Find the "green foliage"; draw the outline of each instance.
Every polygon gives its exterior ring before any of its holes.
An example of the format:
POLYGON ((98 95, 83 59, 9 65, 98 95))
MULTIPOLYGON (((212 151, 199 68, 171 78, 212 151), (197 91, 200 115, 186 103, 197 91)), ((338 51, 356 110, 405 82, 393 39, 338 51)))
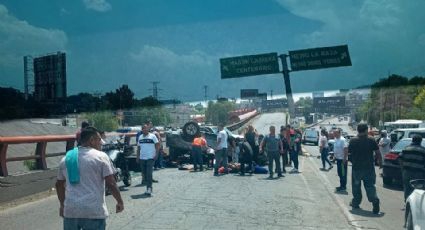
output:
POLYGON ((171 117, 169 113, 165 108, 161 107, 150 107, 148 108, 141 108, 133 110, 132 109, 133 115, 131 116, 126 116, 124 122, 125 125, 132 126, 141 125, 147 122, 147 121, 151 121, 155 125, 165 126, 169 125, 172 121, 171 122, 171 117))
POLYGON ((207 122, 211 123, 214 125, 223 124, 227 124, 229 116, 228 114, 235 109, 235 102, 226 101, 222 101, 214 102, 210 101, 207 108, 206 113, 206 118, 207 122))
POLYGON ((36 161, 32 159, 33 160, 24 160, 23 163, 25 167, 29 170, 35 170, 37 169, 36 165, 36 161))
POLYGON ((115 90, 115 92, 109 92, 105 94, 104 99, 108 102, 109 108, 113 110, 124 109, 128 109, 133 107, 135 103, 134 97, 134 93, 129 89, 128 85, 122 85, 121 87, 115 90))
POLYGON ((161 104, 161 102, 152 96, 150 96, 148 97, 142 98, 141 100, 137 102, 137 105, 141 107, 149 107, 160 106, 161 104))
POLYGON ((115 131, 119 126, 119 121, 118 119, 113 113, 109 112, 97 112, 93 113, 87 113, 82 116, 93 126, 100 130, 109 132, 111 131, 115 131))

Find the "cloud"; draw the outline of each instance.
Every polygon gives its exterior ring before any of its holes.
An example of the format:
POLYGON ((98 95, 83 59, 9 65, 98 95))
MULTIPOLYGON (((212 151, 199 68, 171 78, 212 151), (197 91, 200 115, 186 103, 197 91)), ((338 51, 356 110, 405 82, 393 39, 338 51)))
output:
POLYGON ((9 13, 7 9, 4 5, 0 5, 0 37, 2 38, 0 41, 0 67, 6 68, 11 67, 15 68, 23 65, 23 56, 28 55, 35 55, 59 51, 60 50, 64 51, 67 43, 67 36, 64 31, 53 29, 47 29, 36 27, 23 20, 18 19, 9 13))
POLYGON ((181 67, 185 68, 202 67, 211 67, 214 60, 218 60, 216 57, 210 56, 203 52, 198 50, 193 51, 188 54, 182 54, 180 55, 172 51, 172 50, 160 47, 145 45, 141 50, 135 53, 130 53, 130 57, 134 60, 139 62, 148 63, 156 63, 162 65, 160 66, 168 67, 171 69, 181 67))
POLYGON ((356 76, 356 80, 372 82, 386 75, 389 71, 407 76, 419 74, 425 74, 414 70, 425 65, 425 60, 416 58, 423 56, 424 34, 423 23, 425 16, 422 11, 425 7, 425 1, 381 0, 365 0, 359 1, 343 0, 339 1, 327 0, 316 1, 312 0, 299 1, 295 0, 275 0, 294 15, 315 21, 319 21, 323 24, 312 32, 301 36, 305 44, 303 48, 348 44, 353 61, 352 74, 356 76))
POLYGON ((87 9, 89 9, 100 12, 106 12, 112 9, 112 7, 110 3, 109 3, 105 0, 83 0, 84 3, 87 9))

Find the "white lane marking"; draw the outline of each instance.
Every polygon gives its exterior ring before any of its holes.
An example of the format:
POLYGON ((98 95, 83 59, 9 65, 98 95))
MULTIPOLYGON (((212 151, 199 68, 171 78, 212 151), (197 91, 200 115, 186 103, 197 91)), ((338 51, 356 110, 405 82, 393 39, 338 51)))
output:
MULTIPOLYGON (((313 167, 312 168, 316 175, 321 176, 318 178, 322 179, 322 182, 327 186, 325 186, 327 191, 334 199, 334 200, 339 207, 343 212, 344 215, 347 219, 349 224, 355 228, 357 230, 365 229, 365 227, 359 226, 354 222, 356 222, 360 221, 355 219, 353 215, 349 212, 348 208, 344 205, 344 201, 339 197, 337 196, 331 191, 332 185, 328 179, 324 174, 319 172, 317 168, 313 167)), ((310 161, 314 166, 315 164, 310 156, 309 159, 310 161)))

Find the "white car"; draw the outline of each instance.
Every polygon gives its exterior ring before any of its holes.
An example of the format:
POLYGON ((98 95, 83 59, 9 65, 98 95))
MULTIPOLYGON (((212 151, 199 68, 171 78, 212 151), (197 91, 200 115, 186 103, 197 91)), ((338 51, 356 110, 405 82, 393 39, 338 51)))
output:
POLYGON ((406 229, 409 230, 425 230, 425 179, 420 179, 418 180, 413 180, 410 182, 414 189, 412 193, 406 201, 406 209, 405 213, 406 229))

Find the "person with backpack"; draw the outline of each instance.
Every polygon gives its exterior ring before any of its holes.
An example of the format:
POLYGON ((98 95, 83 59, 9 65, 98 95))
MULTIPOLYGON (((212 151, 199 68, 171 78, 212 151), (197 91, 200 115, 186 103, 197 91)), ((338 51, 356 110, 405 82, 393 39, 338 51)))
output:
POLYGON ((283 176, 280 165, 280 154, 283 153, 283 147, 282 142, 280 138, 275 132, 275 126, 270 126, 269 131, 270 129, 270 131, 269 135, 265 136, 261 143, 259 148, 261 152, 266 151, 268 159, 269 177, 267 178, 272 179, 273 179, 273 161, 275 162, 277 170, 278 176, 279 177, 283 177, 283 176))

